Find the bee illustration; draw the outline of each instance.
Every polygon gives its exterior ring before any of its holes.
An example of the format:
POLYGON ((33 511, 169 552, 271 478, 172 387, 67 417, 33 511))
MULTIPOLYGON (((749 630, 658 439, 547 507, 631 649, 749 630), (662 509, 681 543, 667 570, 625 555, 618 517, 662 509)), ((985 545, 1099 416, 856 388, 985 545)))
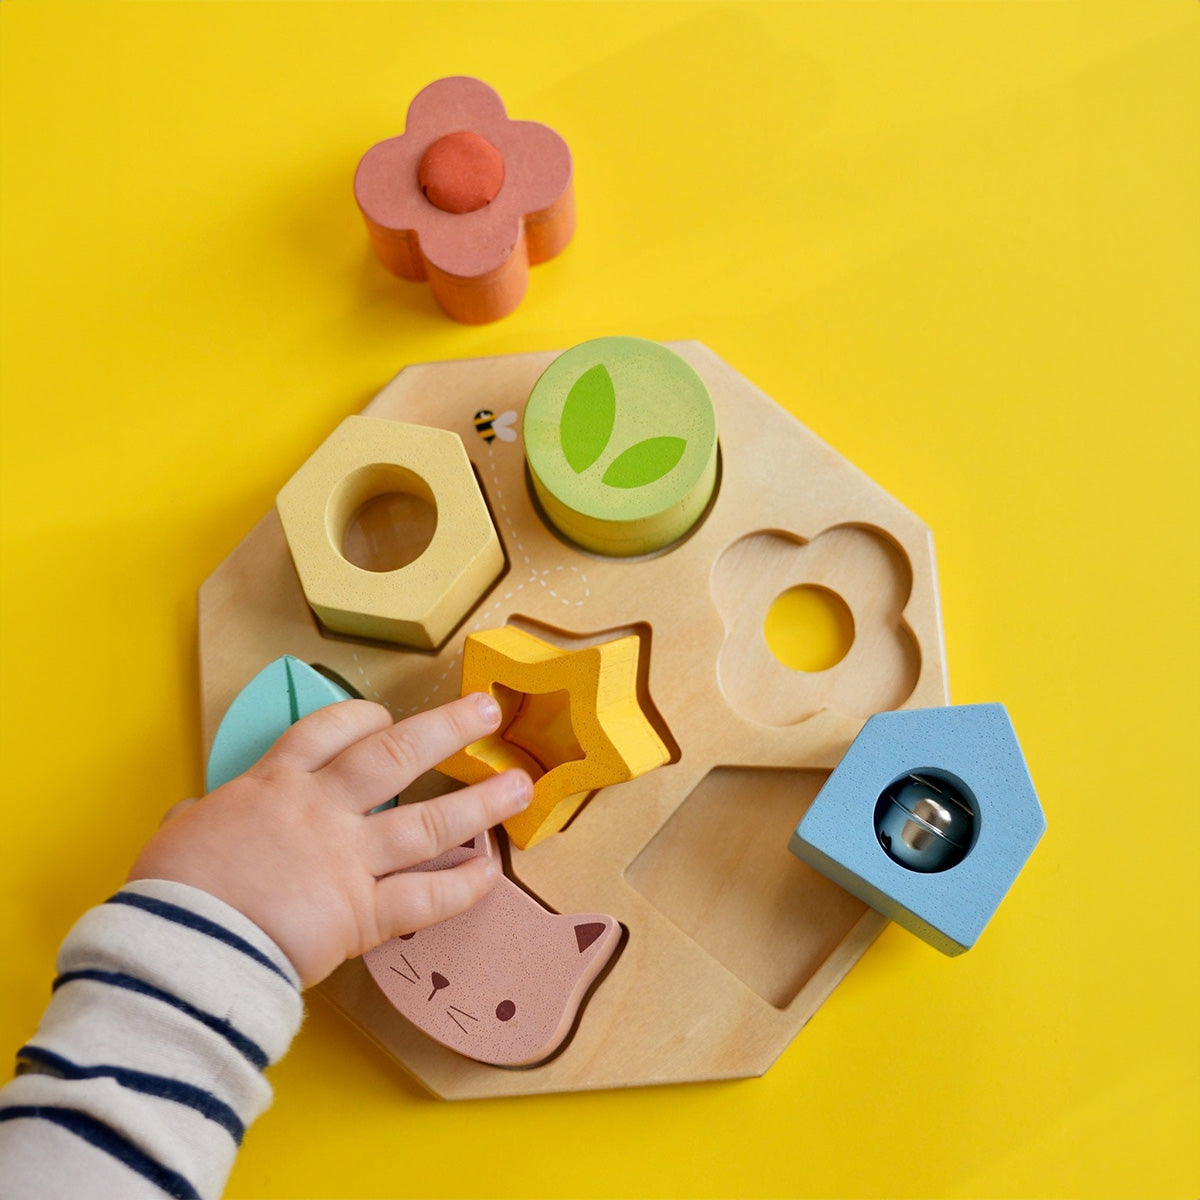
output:
POLYGON ((513 427, 517 421, 517 413, 513 410, 506 410, 497 417, 491 410, 483 409, 474 414, 473 423, 481 438, 489 444, 497 437, 503 442, 514 442, 518 435, 513 427))

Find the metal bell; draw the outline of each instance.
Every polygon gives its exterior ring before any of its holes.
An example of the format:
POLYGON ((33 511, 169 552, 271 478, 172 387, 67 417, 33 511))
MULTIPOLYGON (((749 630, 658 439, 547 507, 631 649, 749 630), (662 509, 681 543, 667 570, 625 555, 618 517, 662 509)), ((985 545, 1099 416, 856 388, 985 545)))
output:
POLYGON ((967 854, 974 838, 975 812, 960 790, 944 779, 930 775, 908 774, 889 786, 880 797, 876 807, 876 832, 881 846, 894 861, 911 870, 924 873, 940 872, 957 865, 967 854))

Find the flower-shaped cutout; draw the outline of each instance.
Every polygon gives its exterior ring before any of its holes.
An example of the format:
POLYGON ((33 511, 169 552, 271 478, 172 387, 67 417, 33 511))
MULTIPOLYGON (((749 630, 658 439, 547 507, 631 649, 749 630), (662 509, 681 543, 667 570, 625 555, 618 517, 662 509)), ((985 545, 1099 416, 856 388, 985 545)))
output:
POLYGON ((712 569, 712 595, 727 632, 716 666, 721 689, 731 706, 742 716, 761 725, 794 725, 826 709, 846 716, 864 718, 876 711, 900 707, 914 691, 920 674, 920 652, 904 615, 913 587, 912 566, 906 555, 883 531, 863 524, 832 526, 807 542, 794 535, 766 529, 744 536, 723 552, 712 569), (776 658, 765 637, 764 623, 774 599, 797 585, 828 593, 848 609, 853 627, 852 642, 843 658, 827 669, 811 671, 793 669, 776 658))
POLYGON ((571 153, 561 136, 543 124, 509 119, 499 95, 485 83, 471 77, 450 77, 430 84, 411 101, 403 135, 377 143, 362 157, 355 176, 355 195, 378 259, 392 272, 411 281, 429 280, 436 300, 454 319, 471 324, 493 321, 515 310, 525 293, 529 267, 557 255, 569 243, 575 225, 571 153))
POLYGON ((467 636, 464 648, 462 693, 491 692, 500 703, 503 715, 499 730, 439 764, 438 770, 465 783, 479 782, 510 767, 526 769, 534 782, 533 800, 524 812, 504 823, 512 842, 523 850, 561 829, 593 790, 637 777, 669 761, 669 752, 640 706, 636 688, 640 639, 633 634, 574 651, 563 650, 517 628, 507 626, 467 636))

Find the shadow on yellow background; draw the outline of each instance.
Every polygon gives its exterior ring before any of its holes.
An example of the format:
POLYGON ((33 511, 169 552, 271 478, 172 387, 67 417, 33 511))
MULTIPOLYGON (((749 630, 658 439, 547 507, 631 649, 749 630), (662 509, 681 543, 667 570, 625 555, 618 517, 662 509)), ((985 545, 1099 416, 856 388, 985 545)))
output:
POLYGON ((65 4, 9 0, 0 7, 0 338, 3 629, 2 1054, 22 1044, 46 1001, 57 944, 81 910, 110 893, 165 808, 200 785, 194 592, 328 431, 409 362, 562 347, 606 333, 703 340, 931 525, 936 538, 953 699, 1005 702, 1015 721, 1050 824, 1047 835, 976 949, 953 961, 890 928, 762 1081, 456 1105, 434 1103, 320 1000, 275 1078, 276 1106, 250 1131, 229 1196, 1196 1196, 1200 1110, 1199 806, 1192 799, 1200 628, 1197 353, 1200 324, 1200 11, 1195 4, 65 4), (534 269, 524 306, 497 326, 462 328, 441 317, 425 287, 394 281, 372 259, 350 189, 355 162, 370 144, 401 131, 407 102, 424 83, 450 73, 477 74, 498 88, 512 114, 558 128, 576 154, 579 233, 563 257, 534 269))

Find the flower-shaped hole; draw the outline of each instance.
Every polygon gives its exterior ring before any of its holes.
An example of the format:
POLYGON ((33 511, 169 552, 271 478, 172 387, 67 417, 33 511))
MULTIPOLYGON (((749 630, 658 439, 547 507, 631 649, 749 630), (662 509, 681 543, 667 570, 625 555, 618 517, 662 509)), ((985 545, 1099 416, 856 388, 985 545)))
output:
POLYGON ((567 762, 582 760, 586 755, 576 735, 571 719, 570 693, 565 689, 542 693, 526 693, 495 683, 489 689, 501 707, 502 717, 499 731, 475 746, 477 756, 487 762, 497 772, 513 768, 525 769, 534 782, 555 768, 567 762))
POLYGON ((329 499, 326 516, 328 534, 333 544, 348 562, 366 571, 392 573, 420 558, 432 541, 437 525, 437 509, 433 494, 426 482, 413 472, 393 464, 373 464, 358 469, 342 480, 329 499))
POLYGON ((828 670, 843 660, 853 644, 855 632, 853 615, 844 600, 835 592, 820 586, 804 584, 787 589, 777 597, 767 612, 763 630, 768 647, 779 662, 794 670, 808 672, 828 670))
POLYGON ((717 664, 719 686, 727 700, 742 716, 761 724, 789 726, 827 709, 845 716, 865 717, 883 709, 899 707, 913 691, 920 673, 920 652, 904 617, 913 579, 908 557, 885 531, 859 524, 828 528, 809 541, 782 531, 760 530, 740 538, 719 556, 713 568, 711 592, 727 632, 717 664))

